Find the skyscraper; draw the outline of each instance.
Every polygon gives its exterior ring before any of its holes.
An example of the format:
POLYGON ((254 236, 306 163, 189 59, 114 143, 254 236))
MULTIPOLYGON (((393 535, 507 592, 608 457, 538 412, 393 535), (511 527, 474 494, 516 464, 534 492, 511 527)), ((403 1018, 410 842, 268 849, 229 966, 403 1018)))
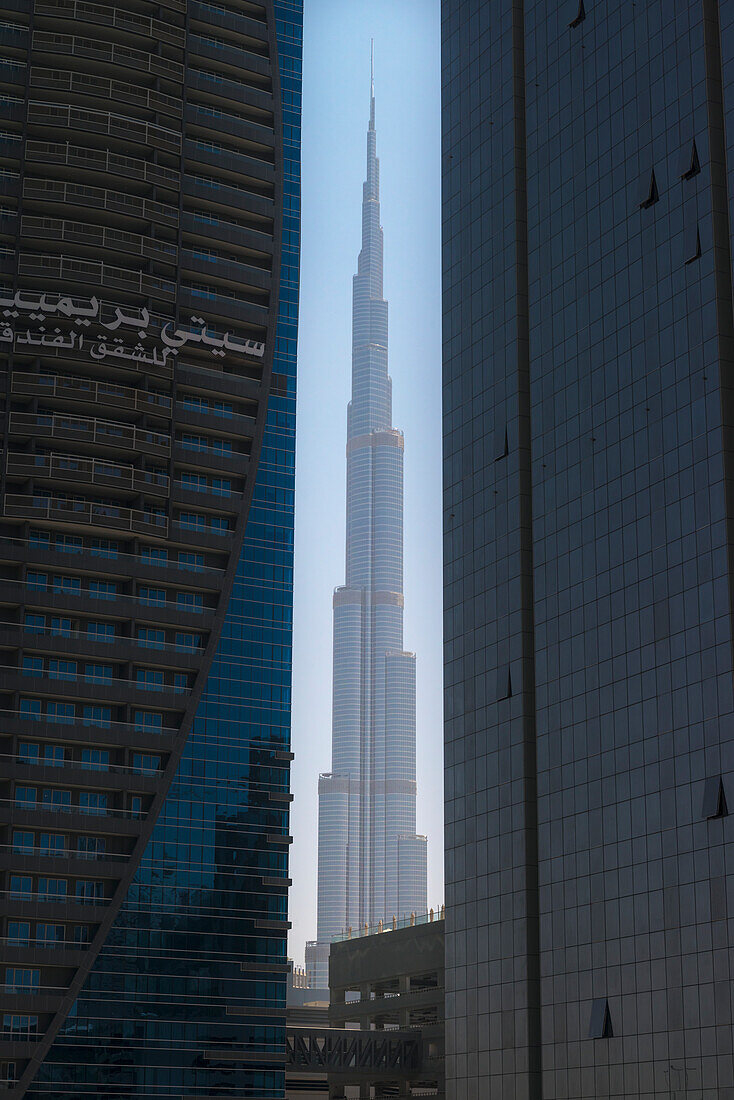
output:
POLYGON ((367 141, 367 177, 363 187, 362 246, 353 285, 352 395, 347 420, 346 584, 334 592, 332 771, 319 778, 318 939, 307 946, 306 961, 311 985, 328 986, 328 944, 342 930, 425 908, 427 899, 426 838, 416 835, 416 775, 415 654, 403 651, 403 435, 392 426, 392 386, 388 371, 388 305, 383 296, 383 235, 380 223, 379 164, 376 152, 375 103, 373 80, 367 141))
POLYGON ((298 289, 301 0, 137 1, 102 4, 14 1, 0 5, 3 205, 0 211, 0 367, 4 376, 1 562, 3 617, 0 935, 2 939, 0 1086, 12 1098, 268 1097, 282 1096, 285 1017, 295 353, 298 289))
POLYGON ((732 356, 731 183, 734 13, 730 3, 618 4, 582 1, 443 0, 445 463, 447 1095, 451 1100, 686 1096, 720 1100, 734 1096, 731 965, 734 876, 734 726, 732 712, 732 356))

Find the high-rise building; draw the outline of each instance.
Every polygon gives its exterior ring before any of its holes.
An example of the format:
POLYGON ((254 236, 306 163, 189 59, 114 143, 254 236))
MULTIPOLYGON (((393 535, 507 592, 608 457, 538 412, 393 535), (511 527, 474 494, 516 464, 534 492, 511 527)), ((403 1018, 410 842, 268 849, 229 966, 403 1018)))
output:
POLYGON ((274 1100, 283 1095, 285 1031, 295 353, 298 289, 301 0, 135 0, 98 4, 61 0, 9 0, 1 5, 0 367, 3 376, 0 569, 3 602, 0 749, 0 935, 2 939, 0 1093, 18 1100, 236 1096, 274 1100))
POLYGON ((376 152, 375 103, 373 80, 367 141, 367 177, 363 187, 362 246, 353 285, 352 397, 348 409, 346 559, 346 584, 334 592, 332 771, 319 778, 318 909, 317 940, 307 946, 306 963, 311 985, 328 987, 328 946, 332 937, 345 929, 424 909, 427 901, 427 841, 416 833, 416 767, 415 654, 403 651, 403 434, 392 426, 392 384, 388 372, 388 305, 383 296, 383 234, 380 222, 379 163, 376 152))
POLYGON ((447 1096, 452 1100, 686 1096, 720 1100, 733 1097, 732 990, 734 867, 734 758, 732 616, 732 285, 731 252, 734 71, 734 9, 730 3, 619 4, 577 0, 443 0, 445 389, 446 869, 447 1096))

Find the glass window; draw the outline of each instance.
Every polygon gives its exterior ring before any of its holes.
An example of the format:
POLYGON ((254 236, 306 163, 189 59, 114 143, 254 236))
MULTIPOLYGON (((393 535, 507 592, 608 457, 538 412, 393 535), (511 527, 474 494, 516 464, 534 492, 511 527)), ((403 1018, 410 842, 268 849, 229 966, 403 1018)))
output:
POLYGON ((69 703, 52 700, 47 701, 47 708, 46 717, 48 722, 53 723, 71 724, 73 721, 75 708, 73 703, 69 703))
POLYGON ((28 946, 30 937, 30 923, 25 921, 9 921, 7 926, 8 930, 8 939, 9 943, 19 946, 28 946))
POLYGON ((139 597, 142 602, 149 605, 158 606, 166 605, 166 595, 165 590, 157 588, 145 587, 139 588, 139 597))
POLYGON ((181 551, 178 556, 179 565, 192 571, 198 572, 203 570, 204 566, 204 555, 201 553, 181 551))
POLYGON ((50 809, 61 812, 68 812, 71 807, 71 793, 69 790, 55 789, 44 789, 42 793, 42 804, 44 808, 50 809))
POLYGON ((33 968, 13 967, 6 967, 5 972, 5 989, 7 993, 13 993, 32 992, 40 989, 40 969, 33 968))
POLYGON ((146 775, 154 775, 160 770, 160 756, 135 753, 133 755, 133 769, 146 775))
POLYGON ((134 795, 130 797, 130 812, 132 817, 139 817, 142 813, 142 797, 134 795))
POLYGON ((27 854, 33 852, 35 843, 34 832, 16 831, 13 831, 13 852, 16 854, 27 854))
POLYGON ((164 688, 164 674, 162 670, 144 669, 136 669, 136 682, 137 686, 143 689, 154 691, 162 691, 164 688))
POLYGON ((87 637, 97 642, 110 643, 114 642, 115 634, 115 627, 113 623, 93 622, 87 623, 87 637))
POLYGON ((97 792, 80 792, 79 799, 79 804, 80 812, 84 814, 105 816, 107 812, 107 795, 97 792))
POLYGON ((30 545, 33 547, 48 548, 50 545, 50 532, 35 529, 31 529, 30 534, 30 545))
POLYGON ((109 539, 97 538, 93 538, 91 542, 91 552, 92 556, 102 557, 116 559, 118 556, 118 543, 109 539))
POLYGON ((16 786, 14 799, 16 806, 25 807, 35 807, 37 800, 37 788, 24 786, 16 786))
POLYGON ((201 635, 181 632, 177 632, 175 636, 176 649, 187 650, 195 650, 201 648, 201 635))
POLYGON ((65 759, 65 750, 63 746, 57 745, 44 745, 43 752, 43 764, 46 766, 58 767, 64 765, 65 759))
POLYGON ((34 633, 43 633, 45 629, 45 615, 26 613, 24 617, 24 628, 28 631, 34 633))
POLYGON ((42 833, 40 839, 40 854, 43 856, 63 855, 66 848, 66 837, 62 834, 42 833))
POLYGON ((91 904, 104 898, 104 882, 100 881, 77 880, 75 886, 75 899, 83 904, 91 904))
POLYGON ((66 617, 51 617, 51 635, 55 636, 70 637, 72 630, 72 622, 70 618, 66 617))
POLYGON ((146 648, 159 649, 163 649, 165 642, 165 631, 161 629, 146 627, 139 627, 137 633, 138 640, 140 645, 146 648))
POLYGON ((188 687, 188 677, 186 673, 175 673, 173 679, 174 692, 180 694, 184 693, 188 687))
POLYGON ((81 578, 77 577, 63 576, 53 576, 53 591, 60 594, 71 594, 76 595, 81 592, 81 578))
POLYGON ((22 718, 33 720, 40 720, 42 716, 42 705, 40 699, 34 699, 20 698, 20 714, 22 718))
POLYGON ((34 571, 28 571, 26 577, 26 584, 29 589, 46 591, 48 583, 48 574, 34 571))
POLYGON ((190 530, 205 531, 207 527, 206 518, 204 515, 194 513, 182 512, 179 515, 179 524, 185 529, 190 530))
POLYGON ((37 1034, 38 1030, 38 1017, 30 1015, 12 1014, 5 1013, 3 1016, 3 1031, 17 1038, 22 1038, 37 1034))
POLYGON ((100 664, 86 664, 84 676, 87 682, 96 683, 111 683, 113 679, 113 667, 100 664))
POLYGON ((108 600, 115 599, 117 594, 117 588, 116 583, 112 582, 96 580, 91 580, 89 586, 89 593, 92 598, 104 599, 108 600))
MULTIPOLYGON (((81 537, 62 534, 55 534, 55 549, 60 552, 73 553, 81 553, 83 546, 83 541, 81 537)), ((86 422, 82 424, 86 428, 86 422)))
POLYGON ((142 547, 141 552, 141 557, 144 563, 159 565, 163 565, 167 564, 168 558, 168 554, 167 550, 150 547, 142 547))
POLYGON ((203 611, 203 594, 199 593, 183 592, 176 593, 176 603, 177 609, 186 611, 199 613, 203 611))
POLYGON ((110 728, 111 722, 111 708, 108 706, 86 704, 83 708, 83 726, 97 726, 103 728, 110 728))
POLYGON ((80 858, 89 859, 101 858, 106 852, 106 842, 104 838, 85 836, 79 836, 77 853, 80 858))
POLYGON ((80 944, 86 944, 91 942, 91 931, 90 926, 84 925, 75 925, 73 931, 73 938, 75 943, 80 944))
POLYGON ((24 656, 22 663, 22 671, 23 675, 28 675, 39 676, 43 674, 43 658, 39 657, 24 656))
POLYGON ((66 897, 68 884, 66 879, 52 878, 43 876, 38 879, 38 895, 39 901, 49 901, 66 897))
POLYGON ((109 751, 89 748, 84 748, 81 754, 81 767, 86 770, 105 771, 109 770, 109 751))
POLYGON ((33 885, 31 876, 23 875, 11 875, 10 882, 10 893, 11 899, 20 900, 31 898, 33 885))
POLYGON ((71 681, 75 681, 77 677, 77 665, 76 661, 61 660, 53 658, 49 658, 49 675, 50 679, 71 681))
POLYGON ((65 929, 63 924, 38 923, 36 926, 36 941, 40 944, 50 946, 63 942, 65 937, 65 929))
POLYGON ((163 717, 161 713, 148 712, 137 709, 134 713, 134 724, 136 732, 146 732, 161 733, 163 725, 163 717))
POLYGON ((20 742, 18 752, 18 759, 20 763, 27 764, 38 764, 40 748, 38 744, 34 743, 20 742))

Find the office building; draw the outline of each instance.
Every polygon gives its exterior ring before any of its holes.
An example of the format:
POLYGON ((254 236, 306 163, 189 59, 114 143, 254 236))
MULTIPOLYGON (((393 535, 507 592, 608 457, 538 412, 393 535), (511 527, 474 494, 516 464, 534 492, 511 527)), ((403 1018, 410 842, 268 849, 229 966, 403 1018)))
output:
POLYGON ((403 649, 403 434, 392 426, 392 384, 388 372, 388 305, 383 296, 383 234, 380 222, 380 185, 376 141, 374 84, 373 80, 367 141, 367 177, 363 187, 362 246, 353 285, 352 397, 348 409, 346 559, 346 583, 334 593, 332 771, 319 778, 318 903, 317 940, 306 947, 306 964, 310 985, 328 985, 328 952, 331 939, 342 931, 426 908, 427 885, 426 838, 416 835, 416 772, 415 655, 403 649))
POLYGON ((57 0, 1 1, 0 361, 4 382, 0 569, 3 581, 0 821, 0 935, 3 943, 0 1090, 15 1100, 238 1096, 276 1100, 284 1090, 294 416, 298 283, 301 0, 137 0, 99 5, 57 0))
POLYGON ((732 320, 729 178, 734 14, 727 3, 621 4, 443 0, 446 651, 447 1095, 452 1100, 683 1096, 722 1100, 733 1097, 731 912, 734 827, 725 810, 734 803, 731 604, 732 320))

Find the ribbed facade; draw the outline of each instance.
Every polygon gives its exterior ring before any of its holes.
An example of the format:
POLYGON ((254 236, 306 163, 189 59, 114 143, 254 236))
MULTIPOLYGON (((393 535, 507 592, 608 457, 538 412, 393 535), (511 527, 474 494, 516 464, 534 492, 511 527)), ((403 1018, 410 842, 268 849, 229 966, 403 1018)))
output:
POLYGON ((363 191, 362 246, 353 287, 353 335, 352 396, 348 411, 346 559, 346 583, 334 594, 332 771, 319 779, 318 941, 307 946, 307 968, 312 985, 328 986, 328 945, 333 936, 348 928, 425 909, 427 895, 426 838, 416 836, 416 779, 415 654, 403 652, 403 434, 392 427, 392 386, 388 371, 388 305, 383 296, 383 232, 380 224, 379 163, 376 153, 375 103, 373 94, 367 141, 367 176, 363 191))
POLYGON ((285 1008, 293 450, 298 258, 301 10, 299 2, 136 0, 114 4, 8 0, 0 5, 0 183, 0 370, 4 377, 1 556, 3 617, 0 831, 2 938, 0 1084, 13 1097, 282 1097, 285 1008))

